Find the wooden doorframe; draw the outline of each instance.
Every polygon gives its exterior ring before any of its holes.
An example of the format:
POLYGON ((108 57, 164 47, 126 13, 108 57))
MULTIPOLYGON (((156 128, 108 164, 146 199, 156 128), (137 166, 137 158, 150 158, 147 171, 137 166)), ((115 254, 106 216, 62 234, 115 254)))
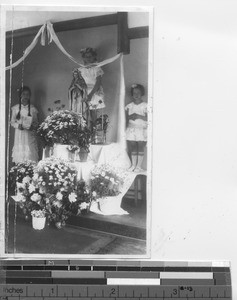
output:
MULTIPOLYGON (((149 38, 149 30, 148 26, 137 27, 133 28, 128 28, 128 12, 117 12, 117 13, 106 15, 70 20, 66 21, 56 22, 53 25, 55 32, 60 32, 73 30, 77 30, 96 27, 113 25, 117 25, 117 53, 130 54, 130 39, 149 38)), ((35 36, 39 30, 41 26, 34 26, 32 27, 24 28, 16 30, 13 32, 16 39, 28 36, 35 36)), ((12 31, 6 31, 6 39, 11 39, 12 31)))

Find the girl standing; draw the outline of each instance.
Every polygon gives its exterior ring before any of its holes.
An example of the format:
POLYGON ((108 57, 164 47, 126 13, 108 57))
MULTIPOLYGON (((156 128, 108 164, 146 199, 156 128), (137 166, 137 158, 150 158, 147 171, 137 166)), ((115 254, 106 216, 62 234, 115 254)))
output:
POLYGON ((19 163, 24 161, 29 160, 37 162, 38 160, 38 149, 36 136, 35 131, 38 125, 38 111, 34 106, 30 104, 31 91, 29 87, 23 86, 19 91, 19 104, 12 107, 11 127, 15 128, 14 145, 12 151, 12 159, 14 163, 19 163))
POLYGON ((101 82, 102 81, 102 77, 104 73, 102 69, 93 64, 97 62, 97 54, 96 50, 90 47, 85 48, 80 51, 84 63, 84 67, 80 67, 77 69, 80 73, 86 83, 87 89, 86 101, 89 107, 91 120, 94 125, 97 115, 97 110, 105 107, 104 98, 104 94, 101 82))
POLYGON ((143 101, 142 97, 144 94, 144 87, 140 84, 132 84, 131 90, 132 102, 125 107, 127 124, 126 137, 131 154, 132 164, 128 171, 140 172, 144 171, 141 169, 142 164, 144 155, 144 149, 146 144, 147 138, 147 104, 143 101))

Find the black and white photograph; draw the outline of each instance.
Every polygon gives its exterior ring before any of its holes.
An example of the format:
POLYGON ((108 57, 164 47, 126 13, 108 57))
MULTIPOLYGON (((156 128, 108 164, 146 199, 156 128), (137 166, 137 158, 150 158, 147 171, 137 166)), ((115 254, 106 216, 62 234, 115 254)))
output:
POLYGON ((1 144, 2 150, 1 165, 6 167, 1 169, 1 196, 5 199, 1 203, 1 237, 3 256, 10 257, 35 257, 44 255, 54 257, 69 255, 79 257, 113 257, 118 258, 150 256, 151 203, 152 143, 152 7, 131 7, 127 8, 111 7, 90 7, 70 6, 66 7, 28 6, 2 6, 1 11, 2 32, 1 45, 1 60, 3 67, 1 79, 1 144))

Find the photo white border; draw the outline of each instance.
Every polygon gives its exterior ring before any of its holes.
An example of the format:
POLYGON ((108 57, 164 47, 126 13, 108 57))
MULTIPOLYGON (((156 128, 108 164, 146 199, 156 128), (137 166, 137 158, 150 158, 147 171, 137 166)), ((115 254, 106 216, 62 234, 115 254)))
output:
POLYGON ((63 259, 67 258, 74 259, 114 259, 118 260, 143 259, 149 259, 151 256, 151 234, 152 198, 152 124, 153 91, 153 32, 153 14, 154 6, 101 6, 73 5, 69 6, 63 5, 54 6, 50 5, 34 5, 30 6, 20 5, 4 5, 6 4, 0 6, 1 25, 0 32, 0 41, 1 45, 0 58, 0 66, 1 70, 0 77, 0 116, 1 118, 0 123, 1 127, 0 132, 0 143, 1 147, 0 156, 0 163, 3 168, 0 168, 0 257, 5 258, 44 259, 63 259), (5 103, 6 96, 5 85, 6 76, 5 75, 5 67, 6 55, 5 51, 6 45, 5 35, 6 21, 6 15, 7 11, 12 10, 14 6, 15 11, 59 11, 71 11, 75 12, 75 7, 77 12, 111 12, 111 13, 124 11, 129 12, 145 12, 149 13, 149 43, 148 66, 148 131, 147 154, 147 185, 146 232, 146 254, 142 255, 115 255, 111 254, 107 255, 95 255, 65 254, 9 254, 5 253, 5 184, 6 180, 5 175, 6 164, 5 162, 6 132, 5 127, 7 115, 5 113, 6 108, 5 103))

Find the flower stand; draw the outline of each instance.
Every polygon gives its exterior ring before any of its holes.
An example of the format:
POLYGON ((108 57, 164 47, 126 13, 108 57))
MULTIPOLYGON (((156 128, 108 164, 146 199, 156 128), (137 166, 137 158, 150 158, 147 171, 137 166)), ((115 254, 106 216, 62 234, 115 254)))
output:
POLYGON ((42 218, 34 217, 32 217, 32 223, 33 229, 37 230, 41 230, 44 229, 46 221, 46 217, 42 218))

